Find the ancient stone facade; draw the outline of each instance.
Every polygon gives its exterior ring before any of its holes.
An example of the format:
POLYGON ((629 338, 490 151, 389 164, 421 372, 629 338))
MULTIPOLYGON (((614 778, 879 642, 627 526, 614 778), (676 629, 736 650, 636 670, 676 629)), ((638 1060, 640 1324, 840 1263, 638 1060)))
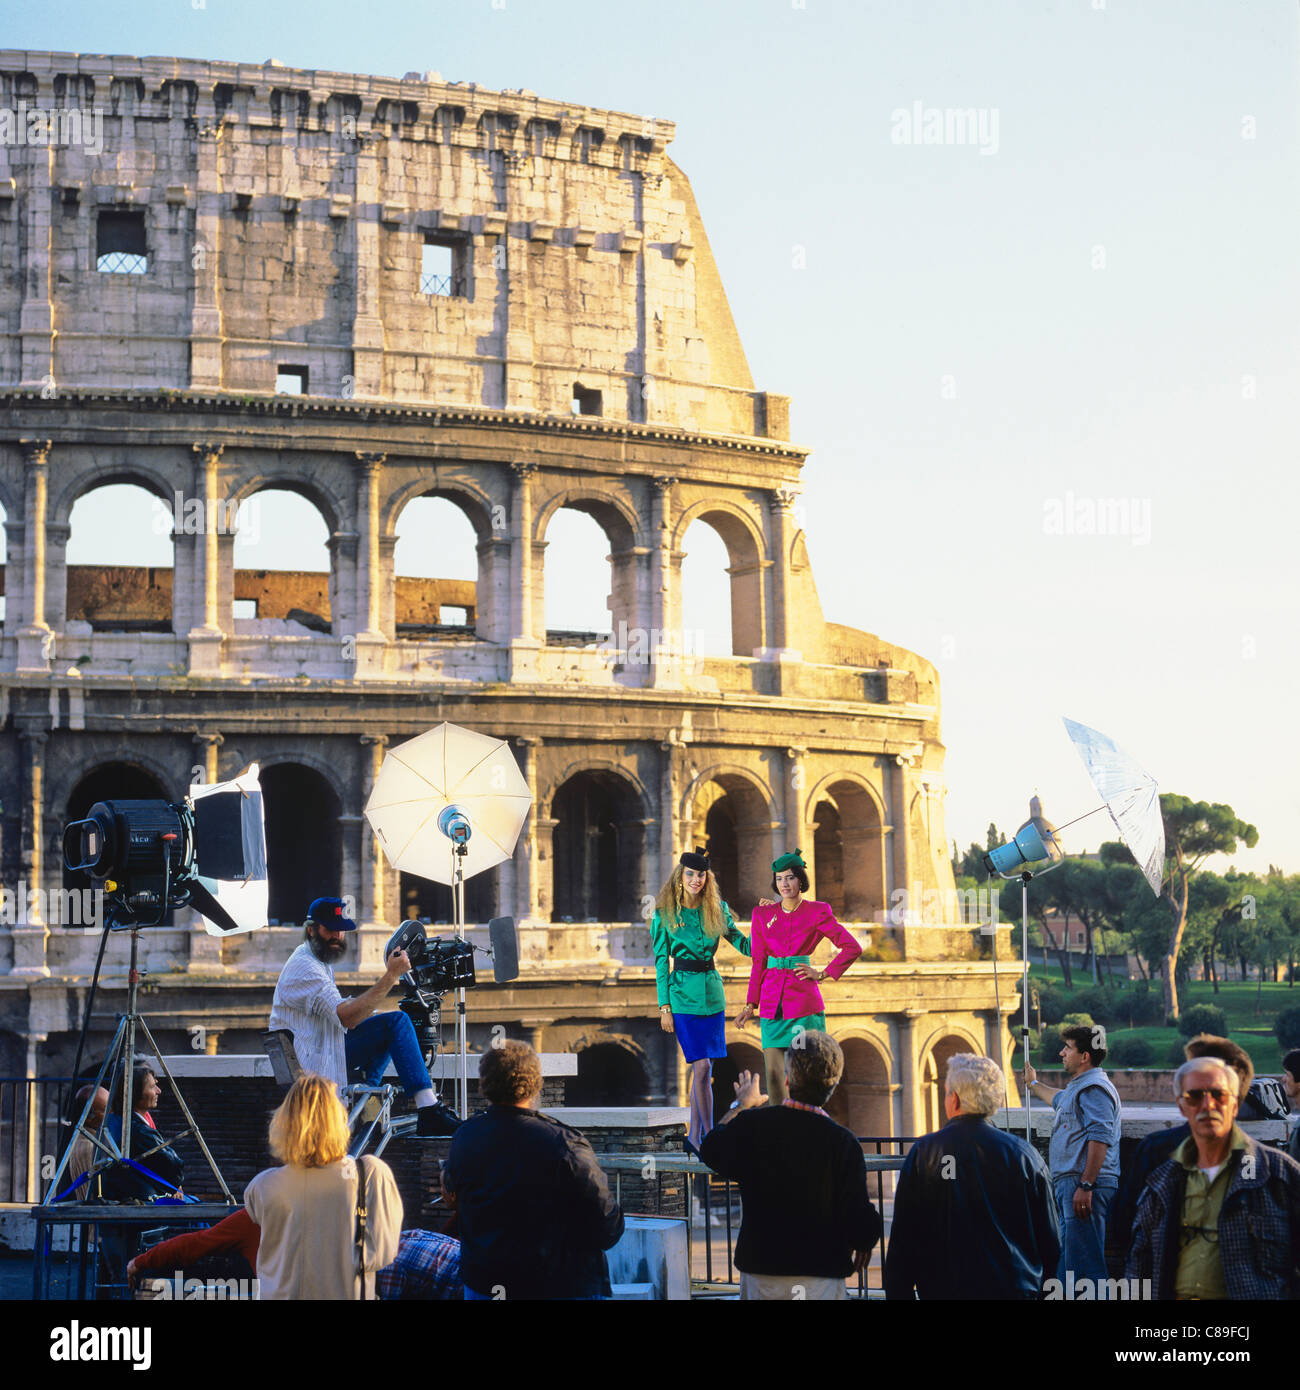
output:
MULTIPOLYGON (((807 451, 788 441, 788 401, 754 387, 688 181, 667 156, 672 124, 468 85, 223 63, 12 52, 0 54, 0 110, 47 112, 46 136, 0 147, 0 490, 8 540, 0 679, 4 884, 59 889, 61 825, 103 795, 182 797, 192 779, 227 777, 255 759, 264 769, 275 922, 298 922, 317 891, 349 894, 364 925, 352 966, 373 973, 385 935, 412 908, 445 918, 445 902, 387 866, 361 812, 387 748, 445 719, 510 740, 535 800, 514 859, 470 886, 471 919, 512 912, 524 926, 524 978, 471 996, 472 1037, 498 1022, 549 1049, 583 1049, 589 1094, 672 1096, 681 1084, 675 1045, 658 1028, 643 912, 685 845, 709 844, 725 892, 743 917, 766 887, 773 855, 796 843, 810 853, 816 892, 872 939, 868 957, 830 999, 832 1027, 852 1048, 843 1103, 876 1132, 911 1132, 933 1119, 935 1061, 960 1045, 999 1054, 1013 994, 993 992, 990 941, 932 904, 952 883, 946 849, 937 673, 923 658, 823 618, 796 506, 807 451), (65 563, 73 503, 102 485, 139 484, 172 512, 173 570, 82 573, 65 563), (564 507, 592 516, 608 537, 609 636, 587 641, 545 631, 547 528, 564 507), (240 505, 272 487, 300 493, 318 509, 330 532, 328 576, 236 573, 232 545, 240 505), (405 506, 426 495, 450 499, 475 528, 479 571, 474 586, 414 587, 394 575, 395 525, 405 506), (732 656, 700 659, 682 639, 681 566, 688 527, 711 526, 729 553, 732 656), (440 624, 440 603, 465 610, 460 626, 440 624), (885 920, 908 891, 905 926, 885 920), (259 602, 256 618, 234 616, 238 600, 259 602)), ((143 942, 156 991, 146 1006, 171 1045, 202 1020, 208 1047, 252 1049, 291 930, 217 942, 179 920, 143 942)), ((0 925, 0 1022, 11 1068, 66 1065, 98 933, 53 924, 34 902, 0 925)), ((113 940, 95 1035, 111 1022, 125 942, 113 940)))

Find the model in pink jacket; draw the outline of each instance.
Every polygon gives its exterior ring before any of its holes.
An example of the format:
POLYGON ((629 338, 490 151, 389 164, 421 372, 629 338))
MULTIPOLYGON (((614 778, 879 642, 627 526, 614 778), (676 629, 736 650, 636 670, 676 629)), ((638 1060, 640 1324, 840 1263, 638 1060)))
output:
POLYGON ((823 937, 841 948, 825 970, 825 977, 836 981, 862 953, 862 946, 836 919, 828 903, 805 899, 790 913, 780 905, 758 906, 752 914, 752 962, 747 1002, 764 1019, 793 1019, 824 1013, 824 1001, 816 981, 803 978, 790 969, 768 969, 768 958, 780 959, 811 955, 823 937))

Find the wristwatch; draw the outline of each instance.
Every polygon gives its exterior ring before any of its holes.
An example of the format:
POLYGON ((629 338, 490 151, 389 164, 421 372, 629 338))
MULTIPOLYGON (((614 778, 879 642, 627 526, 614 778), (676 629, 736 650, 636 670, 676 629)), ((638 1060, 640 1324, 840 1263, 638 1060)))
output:
POLYGON ((1077 1184, 1077 1188, 1090 1192, 1094 1190, 1096 1185, 1094 1182, 1080 1180, 1077 1184))

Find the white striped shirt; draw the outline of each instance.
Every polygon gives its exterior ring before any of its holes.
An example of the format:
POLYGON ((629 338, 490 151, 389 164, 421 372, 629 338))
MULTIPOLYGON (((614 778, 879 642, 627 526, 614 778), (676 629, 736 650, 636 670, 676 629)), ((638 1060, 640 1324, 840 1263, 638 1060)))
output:
POLYGON ((346 1084, 345 1030, 337 1015, 337 1007, 343 998, 336 985, 332 966, 316 959, 309 942, 303 942, 291 955, 282 970, 276 985, 269 1025, 272 1030, 286 1028, 292 1031, 295 1051, 303 1070, 327 1077, 340 1087, 346 1084))

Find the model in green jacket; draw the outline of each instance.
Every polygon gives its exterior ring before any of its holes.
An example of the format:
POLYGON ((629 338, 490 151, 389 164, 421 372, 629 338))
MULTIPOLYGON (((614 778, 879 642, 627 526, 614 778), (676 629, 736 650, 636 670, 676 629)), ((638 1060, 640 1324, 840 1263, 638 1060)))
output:
POLYGON ((650 932, 656 961, 657 992, 662 1030, 676 1035, 686 1061, 691 1065, 691 1081, 689 1137, 696 1146, 713 1125, 712 1060, 726 1056, 724 988, 713 959, 723 936, 743 955, 750 956, 750 939, 737 928, 730 908, 722 900, 706 854, 686 851, 656 899, 650 932))

